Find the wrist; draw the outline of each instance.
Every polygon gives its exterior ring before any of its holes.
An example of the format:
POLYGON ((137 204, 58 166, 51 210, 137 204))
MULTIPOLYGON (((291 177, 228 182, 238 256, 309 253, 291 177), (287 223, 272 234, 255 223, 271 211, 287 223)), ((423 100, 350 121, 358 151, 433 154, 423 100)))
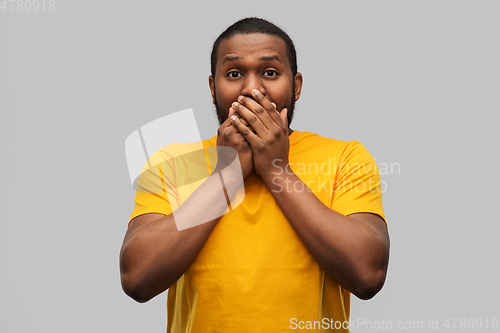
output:
POLYGON ((275 166, 272 171, 269 172, 265 175, 261 176, 261 177, 266 185, 270 190, 275 187, 279 187, 281 185, 285 182, 290 182, 294 181, 297 177, 293 171, 288 163, 280 165, 274 163, 277 160, 273 161, 273 166, 275 166))

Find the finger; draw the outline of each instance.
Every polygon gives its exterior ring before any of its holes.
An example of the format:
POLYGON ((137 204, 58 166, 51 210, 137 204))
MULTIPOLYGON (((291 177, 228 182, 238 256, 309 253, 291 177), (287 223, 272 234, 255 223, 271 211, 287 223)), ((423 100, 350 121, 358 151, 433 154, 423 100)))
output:
POLYGON ((246 126, 254 133, 256 133, 252 126, 249 126, 248 122, 243 118, 236 112, 233 114, 246 126))
MULTIPOLYGON (((245 126, 248 126, 248 122, 244 119, 235 111, 233 107, 230 107, 229 110, 228 117, 226 121, 227 122, 226 127, 228 126, 232 126, 232 121, 231 123, 230 118, 233 114, 239 118, 245 126)), ((255 134, 255 130, 250 126, 249 127, 255 134)))
POLYGON ((232 126, 232 122, 230 120, 231 114, 232 116, 235 112, 236 111, 232 108, 229 108, 228 117, 220 126, 219 128, 220 130, 225 129, 232 126))
POLYGON ((260 138, 255 134, 246 126, 241 122, 239 118, 234 115, 233 114, 230 118, 233 125, 238 131, 247 141, 250 145, 251 146, 257 144, 260 140, 260 138))
MULTIPOLYGON (((265 134, 267 130, 259 116, 240 103, 234 101, 233 107, 236 111, 248 124, 247 126, 252 126, 255 131, 261 137, 265 134)), ((246 98, 241 100, 249 99, 247 96, 246 98)), ((262 111, 263 115, 265 112, 263 109, 262 111)))
POLYGON ((235 116, 237 116, 240 121, 246 126, 254 133, 256 133, 252 126, 249 126, 248 122, 243 118, 236 112, 235 111, 235 116))
POLYGON ((279 114, 280 117, 282 121, 285 125, 286 129, 288 129, 288 117, 287 119, 288 114, 288 110, 287 108, 283 108, 279 114))
POLYGON ((246 126, 248 126, 249 125, 247 121, 243 118, 241 116, 238 112, 235 112, 234 115, 246 126))
POLYGON ((266 107, 258 101, 250 97, 244 96, 240 96, 238 99, 242 105, 243 105, 256 115, 264 125, 268 129, 273 128, 274 124, 272 119, 269 116, 269 112, 265 107, 275 109, 271 103, 268 99, 264 97, 264 99, 267 103, 266 102, 266 107))
MULTIPOLYGON (((266 110, 269 117, 271 119, 275 122, 273 123, 279 124, 278 122, 279 116, 276 108, 276 104, 269 101, 268 98, 263 95, 259 90, 253 88, 252 93, 252 94, 257 102, 266 110)), ((266 126, 268 126, 267 123, 266 126)))
MULTIPOLYGON (((234 117, 235 115, 238 119, 240 121, 246 126, 254 133, 255 133, 255 130, 250 126, 249 125, 247 121, 242 117, 241 116, 238 112, 234 112, 234 117)), ((231 120, 231 124, 234 128, 234 125, 231 120)), ((230 117, 227 119, 230 120, 230 117)))

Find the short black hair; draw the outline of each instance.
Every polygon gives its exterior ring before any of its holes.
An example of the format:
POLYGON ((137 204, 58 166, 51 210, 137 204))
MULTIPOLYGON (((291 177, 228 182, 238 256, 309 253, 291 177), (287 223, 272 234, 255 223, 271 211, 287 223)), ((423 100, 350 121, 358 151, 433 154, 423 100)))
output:
POLYGON ((297 70, 297 60, 296 51, 292 40, 283 30, 267 20, 255 17, 250 17, 238 21, 226 29, 214 42, 211 54, 211 73, 213 78, 215 78, 218 48, 220 44, 224 39, 228 39, 238 34, 246 34, 261 33, 276 36, 282 39, 286 45, 287 54, 292 73, 292 77, 295 77, 297 70))

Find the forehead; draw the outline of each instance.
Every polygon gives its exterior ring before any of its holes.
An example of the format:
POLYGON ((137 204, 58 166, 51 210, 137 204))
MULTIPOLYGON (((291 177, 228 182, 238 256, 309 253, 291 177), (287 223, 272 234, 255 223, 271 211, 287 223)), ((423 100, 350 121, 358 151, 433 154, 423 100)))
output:
POLYGON ((218 66, 221 65, 224 60, 227 56, 238 56, 245 59, 254 59, 263 56, 270 56, 277 55, 282 62, 289 67, 290 67, 287 55, 286 44, 281 38, 277 36, 259 33, 252 34, 237 34, 227 39, 222 40, 217 51, 217 60, 218 66))

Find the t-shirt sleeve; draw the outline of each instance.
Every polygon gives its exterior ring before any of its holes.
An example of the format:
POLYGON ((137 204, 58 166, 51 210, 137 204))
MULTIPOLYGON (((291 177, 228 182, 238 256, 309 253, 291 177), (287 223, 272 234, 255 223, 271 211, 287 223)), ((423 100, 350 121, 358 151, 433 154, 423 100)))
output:
POLYGON ((137 179, 136 186, 135 206, 130 218, 129 222, 137 216, 149 213, 158 213, 166 215, 172 214, 211 174, 211 170, 210 157, 216 152, 216 148, 208 147, 211 149, 206 148, 200 140, 199 142, 183 144, 178 143, 174 143, 164 147, 153 154, 148 160, 137 179))
POLYGON ((365 147, 359 142, 353 141, 348 143, 341 155, 338 165, 338 170, 335 177, 335 183, 332 203, 331 208, 336 211, 344 215, 363 212, 377 214, 385 220, 382 204, 382 187, 380 175, 378 168, 374 159, 365 147))
POLYGON ((135 203, 134 209, 130 217, 129 222, 136 217, 144 214, 151 213, 158 213, 168 215, 172 213, 172 210, 169 201, 168 196, 164 193, 145 193, 137 192, 134 199, 135 203))
POLYGON ((173 176, 173 160, 164 150, 157 152, 151 157, 143 168, 136 182, 136 195, 134 199, 135 203, 134 209, 130 217, 129 222, 136 217, 148 213, 158 213, 168 215, 172 213, 172 206, 175 206, 177 198, 174 183, 175 179, 173 176))

